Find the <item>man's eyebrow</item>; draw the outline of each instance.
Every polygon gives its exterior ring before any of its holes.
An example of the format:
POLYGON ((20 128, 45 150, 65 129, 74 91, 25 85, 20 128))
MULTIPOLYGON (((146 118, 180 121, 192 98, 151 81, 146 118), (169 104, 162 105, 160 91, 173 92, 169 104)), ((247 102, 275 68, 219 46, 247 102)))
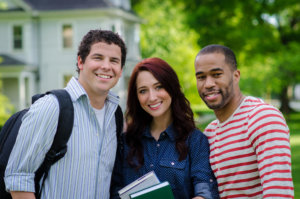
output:
POLYGON ((225 71, 221 68, 215 68, 211 70, 209 70, 213 72, 218 71, 225 71))
POLYGON ((120 61, 121 59, 117 57, 111 57, 112 60, 115 60, 120 61))
POLYGON ((103 56, 103 55, 98 53, 94 53, 94 54, 91 55, 93 56, 103 56))
MULTIPOLYGON (((210 72, 223 71, 225 71, 221 68, 214 68, 209 71, 210 72)), ((195 74, 196 76, 199 75, 203 74, 205 72, 202 71, 197 72, 195 74)))
MULTIPOLYGON (((95 54, 90 55, 93 57, 101 57, 105 55, 99 53, 95 53, 95 54)), ((120 61, 122 59, 117 57, 116 57, 112 57, 109 59, 114 60, 120 61)))
POLYGON ((204 73, 201 71, 195 73, 196 76, 204 73))

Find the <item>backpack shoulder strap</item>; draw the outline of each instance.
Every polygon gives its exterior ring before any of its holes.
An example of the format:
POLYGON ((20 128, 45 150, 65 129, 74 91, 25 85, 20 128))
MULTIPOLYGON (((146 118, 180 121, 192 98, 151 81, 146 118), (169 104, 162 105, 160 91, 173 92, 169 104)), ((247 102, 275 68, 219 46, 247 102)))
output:
POLYGON ((64 89, 59 89, 57 90, 52 90, 47 92, 46 94, 54 94, 58 100, 59 104, 59 114, 57 130, 52 144, 49 151, 47 153, 43 162, 36 172, 35 177, 36 197, 40 199, 41 190, 39 181, 43 178, 41 186, 42 187, 47 176, 49 170, 52 165, 65 155, 67 148, 67 143, 71 134, 73 126, 74 120, 74 110, 72 101, 70 96, 68 92, 64 89))
POLYGON ((69 94, 65 89, 60 89, 56 90, 53 90, 46 93, 49 94, 53 94, 57 97, 59 104, 59 116, 57 130, 51 147, 50 150, 59 151, 63 148, 67 148, 67 143, 71 134, 73 128, 74 120, 74 112, 73 103, 69 94))
POLYGON ((116 108, 115 115, 116 127, 117 139, 118 143, 120 143, 121 135, 121 134, 123 130, 123 113, 121 108, 118 104, 117 110, 116 108))

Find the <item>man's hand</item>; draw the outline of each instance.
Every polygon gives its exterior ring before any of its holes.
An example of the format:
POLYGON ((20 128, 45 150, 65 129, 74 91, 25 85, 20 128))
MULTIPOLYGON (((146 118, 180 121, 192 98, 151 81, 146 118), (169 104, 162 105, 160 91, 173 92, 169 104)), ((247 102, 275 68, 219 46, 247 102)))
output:
POLYGON ((15 191, 11 191, 11 195, 13 199, 36 199, 35 196, 36 195, 32 192, 27 192, 15 191))

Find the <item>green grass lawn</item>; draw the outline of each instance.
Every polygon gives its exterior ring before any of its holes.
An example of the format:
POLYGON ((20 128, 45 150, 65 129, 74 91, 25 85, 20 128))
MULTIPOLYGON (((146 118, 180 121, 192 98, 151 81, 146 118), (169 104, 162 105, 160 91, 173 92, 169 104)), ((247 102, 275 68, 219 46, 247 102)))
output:
POLYGON ((290 141, 291 141, 292 159, 292 172, 294 185, 295 195, 295 199, 300 199, 300 174, 299 176, 300 170, 300 131, 297 131, 298 135, 293 135, 292 131, 290 141), (298 176, 297 174, 298 172, 298 176))
POLYGON ((295 195, 295 199, 300 199, 300 174, 299 176, 300 170, 300 113, 294 113, 287 117, 287 122, 290 129, 290 137, 292 156, 292 172, 294 185, 295 195))

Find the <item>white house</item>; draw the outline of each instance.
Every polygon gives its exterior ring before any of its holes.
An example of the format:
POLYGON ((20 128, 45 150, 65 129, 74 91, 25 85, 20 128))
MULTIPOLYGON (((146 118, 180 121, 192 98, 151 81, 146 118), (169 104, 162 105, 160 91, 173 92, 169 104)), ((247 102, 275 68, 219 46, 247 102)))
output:
POLYGON ((122 77, 114 90, 121 98, 121 106, 125 107, 127 83, 133 67, 140 59, 139 38, 139 26, 141 19, 132 12, 130 0, 24 0, 0 0, 0 76, 2 83, 2 91, 11 101, 15 106, 17 110, 27 107, 31 104, 31 96, 48 90, 65 87, 66 83, 71 76, 77 76, 76 67, 76 56, 79 43, 84 35, 91 29, 107 29, 112 30, 120 34, 124 39, 127 46, 128 52, 126 63, 122 77))

